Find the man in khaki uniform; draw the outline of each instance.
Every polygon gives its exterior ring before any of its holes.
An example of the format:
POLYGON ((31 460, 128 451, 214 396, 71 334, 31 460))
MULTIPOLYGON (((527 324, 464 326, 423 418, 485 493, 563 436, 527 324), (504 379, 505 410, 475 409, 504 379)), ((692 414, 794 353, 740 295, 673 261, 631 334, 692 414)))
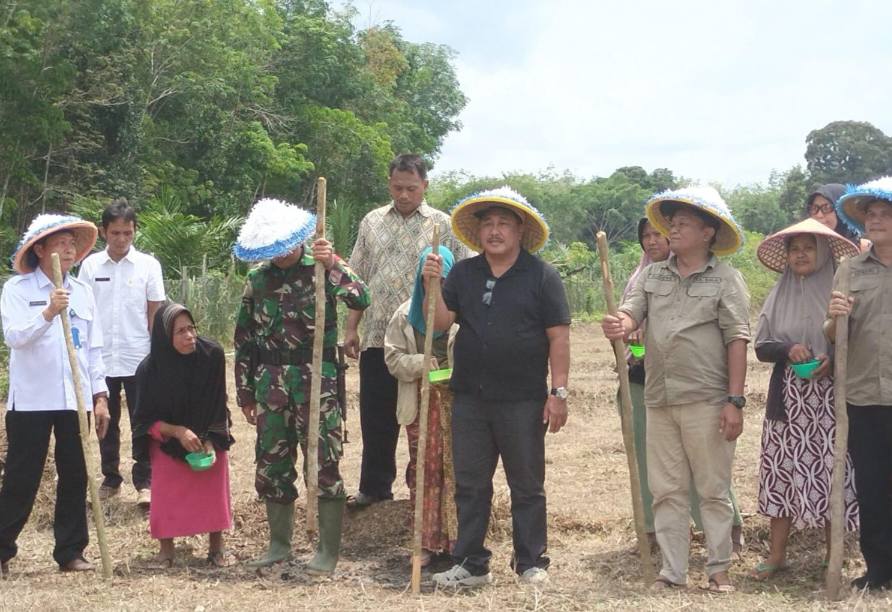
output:
POLYGON ((733 510, 729 495, 736 438, 742 433, 747 343, 749 339, 749 295, 741 275, 714 255, 734 253, 742 244, 742 234, 721 197, 713 188, 695 187, 657 194, 647 204, 646 211, 650 224, 669 237, 672 254, 668 260, 647 266, 623 303, 617 317, 606 316, 601 326, 609 339, 625 338, 646 318, 645 344, 648 480, 653 497, 654 524, 664 563, 653 589, 663 589, 686 584, 690 541, 689 489, 691 476, 701 497, 700 507, 708 554, 706 567, 711 592, 733 591, 727 572, 730 565, 733 510))
POLYGON ((854 468, 860 523, 860 544, 867 568, 866 573, 851 583, 856 588, 880 589, 892 585, 892 518, 889 501, 892 496, 892 177, 884 177, 849 190, 837 203, 837 214, 847 223, 866 234, 872 245, 869 250, 844 262, 837 271, 825 331, 831 341, 835 340, 835 317, 848 314, 850 318, 846 385, 849 422, 849 448, 854 468), (838 290, 844 274, 849 276, 849 296, 838 290))

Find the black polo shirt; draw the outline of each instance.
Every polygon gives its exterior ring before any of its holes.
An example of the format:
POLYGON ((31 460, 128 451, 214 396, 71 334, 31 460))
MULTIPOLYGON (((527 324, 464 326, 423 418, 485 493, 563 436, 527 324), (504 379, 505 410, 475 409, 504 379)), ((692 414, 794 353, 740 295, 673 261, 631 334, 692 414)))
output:
POLYGON ((443 289, 443 298, 449 310, 455 313, 460 327, 455 341, 453 371, 451 387, 454 392, 474 394, 489 400, 511 400, 546 399, 548 391, 547 382, 549 345, 546 328, 570 324, 569 307, 561 278, 553 267, 522 249, 513 266, 499 278, 494 278, 484 254, 457 262, 446 279, 443 289))

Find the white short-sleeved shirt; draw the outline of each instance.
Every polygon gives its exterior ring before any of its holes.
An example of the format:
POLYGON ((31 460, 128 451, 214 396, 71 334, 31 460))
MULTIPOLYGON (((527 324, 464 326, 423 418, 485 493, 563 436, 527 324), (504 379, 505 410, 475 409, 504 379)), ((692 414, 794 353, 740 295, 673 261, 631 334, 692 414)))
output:
POLYGON ((82 262, 78 278, 91 286, 101 316, 104 338, 103 356, 108 377, 125 377, 134 375, 139 364, 150 351, 150 337, 148 329, 147 309, 149 301, 164 301, 165 294, 160 263, 153 256, 140 252, 131 246, 127 254, 117 263, 109 257, 107 250, 92 254, 82 262))
MULTIPOLYGON (((42 314, 48 303, 54 285, 39 268, 33 272, 12 277, 4 284, 0 301, 0 312, 5 342, 10 348, 8 410, 26 411, 77 410, 76 396, 61 319, 58 315, 48 322, 42 314)), ((92 396, 107 392, 102 354, 103 336, 93 295, 90 287, 67 274, 63 286, 70 291, 69 313, 85 408, 92 411, 92 396)))

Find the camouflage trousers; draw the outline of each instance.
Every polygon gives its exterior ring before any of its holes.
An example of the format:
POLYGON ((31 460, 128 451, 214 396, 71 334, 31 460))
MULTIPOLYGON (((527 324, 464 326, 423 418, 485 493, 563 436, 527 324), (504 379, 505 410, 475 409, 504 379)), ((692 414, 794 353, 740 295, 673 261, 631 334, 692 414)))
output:
MULTIPOLYGON (((296 464, 298 444, 304 459, 304 482, 306 482, 306 469, 307 429, 309 402, 300 403, 274 404, 257 402, 257 430, 255 487, 261 499, 281 503, 291 503, 298 497, 296 464)), ((318 474, 319 496, 327 498, 345 498, 345 489, 339 470, 339 461, 342 455, 342 419, 336 395, 330 395, 321 399, 318 450, 318 474)))

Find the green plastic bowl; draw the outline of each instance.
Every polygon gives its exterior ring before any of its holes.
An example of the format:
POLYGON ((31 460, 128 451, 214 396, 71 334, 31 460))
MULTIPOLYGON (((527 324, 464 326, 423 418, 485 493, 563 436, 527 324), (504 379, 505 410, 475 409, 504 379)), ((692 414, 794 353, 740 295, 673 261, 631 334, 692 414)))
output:
POLYGON ((204 471, 210 469, 214 463, 214 454, 209 453, 203 452, 195 452, 187 454, 185 458, 193 471, 204 471))
POLYGON ((645 355, 646 351, 644 345, 632 343, 629 343, 628 347, 632 356, 637 359, 641 359, 645 355))
POLYGON ((790 364, 795 374, 801 378, 806 379, 810 379, 815 371, 821 363, 821 360, 817 359, 813 359, 805 362, 790 364))
POLYGON ((451 367, 446 369, 441 369, 430 371, 428 376, 431 383, 437 383, 449 381, 451 377, 452 371, 451 367))

